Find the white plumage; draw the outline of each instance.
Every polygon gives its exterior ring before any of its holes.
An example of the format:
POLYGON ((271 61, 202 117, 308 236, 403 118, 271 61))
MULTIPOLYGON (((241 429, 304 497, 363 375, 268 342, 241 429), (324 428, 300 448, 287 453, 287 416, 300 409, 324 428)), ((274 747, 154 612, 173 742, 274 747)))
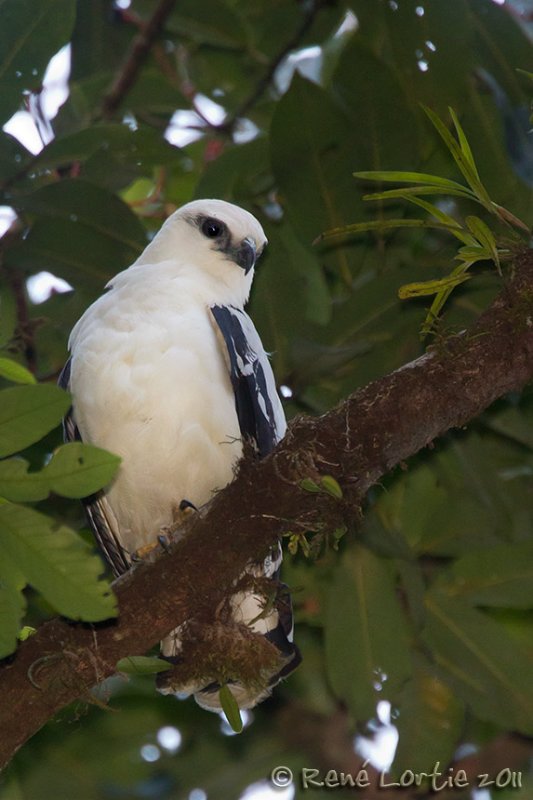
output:
MULTIPOLYGON (((126 569, 134 552, 154 541, 160 529, 173 523, 181 499, 200 507, 231 480, 242 450, 242 438, 247 435, 263 456, 285 433, 285 419, 268 360, 252 322, 243 310, 252 283, 256 253, 260 254, 267 241, 260 223, 245 210, 220 200, 202 200, 187 204, 172 215, 136 262, 109 282, 106 293, 88 309, 73 329, 69 343, 71 355, 63 380, 73 395, 73 409, 66 423, 67 433, 112 451, 123 458, 118 475, 102 497, 89 499, 88 512, 97 537, 117 573, 126 569)), ((261 613, 262 599, 250 594, 234 601, 235 618, 248 622, 261 613)), ((254 624, 254 629, 267 635, 282 624, 276 609, 254 624)), ((163 654, 178 657, 180 645, 178 631, 163 642, 163 654)), ((243 707, 253 705, 258 698, 250 698, 235 684, 233 690, 243 707)), ((218 707, 214 691, 196 697, 203 706, 218 707)), ((288 660, 298 660, 295 648, 287 643, 288 660)), ((282 632, 291 642, 286 620, 282 632)), ((261 571, 276 571, 266 563, 261 571)))

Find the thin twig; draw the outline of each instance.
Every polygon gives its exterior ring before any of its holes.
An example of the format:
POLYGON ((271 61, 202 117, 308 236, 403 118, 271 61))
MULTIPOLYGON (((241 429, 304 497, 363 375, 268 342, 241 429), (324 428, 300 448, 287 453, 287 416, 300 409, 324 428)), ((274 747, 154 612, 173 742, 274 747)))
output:
POLYGON ((175 5, 176 0, 161 0, 151 18, 145 23, 141 31, 133 40, 123 66, 105 95, 102 102, 100 115, 105 119, 110 118, 122 103, 125 97, 137 80, 142 66, 146 60, 153 45, 175 5))
POLYGON ((303 38, 314 22, 319 11, 328 4, 330 0, 315 0, 306 13, 300 25, 291 38, 282 48, 269 64, 265 73, 259 81, 250 95, 231 115, 228 119, 218 125, 211 124, 211 128, 217 131, 231 134, 241 118, 249 112, 262 96, 272 83, 277 69, 289 53, 297 48, 303 38))

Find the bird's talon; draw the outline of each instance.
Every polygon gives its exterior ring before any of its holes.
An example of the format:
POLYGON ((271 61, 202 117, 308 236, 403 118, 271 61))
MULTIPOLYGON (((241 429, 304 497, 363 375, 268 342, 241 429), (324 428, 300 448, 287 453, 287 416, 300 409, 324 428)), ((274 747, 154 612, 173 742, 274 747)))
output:
POLYGON ((179 505, 179 509, 182 514, 187 514, 193 512, 197 512, 198 510, 196 506, 190 501, 184 498, 179 505))

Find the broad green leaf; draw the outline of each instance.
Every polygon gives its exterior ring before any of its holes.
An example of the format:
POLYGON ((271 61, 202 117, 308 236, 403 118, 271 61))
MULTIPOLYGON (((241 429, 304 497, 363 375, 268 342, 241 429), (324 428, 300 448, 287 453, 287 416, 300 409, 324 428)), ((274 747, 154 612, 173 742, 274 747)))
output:
POLYGON ((520 443, 533 450, 533 411, 529 405, 524 408, 507 407, 495 415, 488 418, 486 424, 495 431, 520 443))
MULTIPOLYGON (((271 156, 273 173, 285 198, 289 219, 305 245, 309 247, 324 225, 338 227, 357 213, 357 198, 353 196, 353 183, 346 167, 349 158, 353 157, 354 143, 348 121, 331 96, 318 86, 295 74, 289 89, 278 104, 272 120, 271 139, 271 156)), ((353 255, 344 248, 336 248, 321 257, 327 266, 349 284, 353 265, 353 255)))
POLYGON ((70 498, 81 498, 89 496, 108 484, 114 476, 120 462, 120 458, 94 446, 73 442, 58 448, 47 465, 39 471, 28 472, 29 463, 24 460, 17 458, 0 461, 0 495, 13 502, 28 501, 37 501, 46 499, 51 492, 70 498))
POLYGON ((223 711, 230 726, 235 733, 238 733, 242 732, 243 724, 238 704, 233 694, 227 685, 222 685, 219 691, 219 697, 223 711))
POLYGON ((240 50, 246 44, 246 33, 239 16, 225 3, 220 0, 204 0, 201 6, 194 0, 182 0, 170 16, 166 26, 180 37, 190 38, 194 42, 198 42, 216 47, 236 48, 240 50))
POLYGON ((27 368, 13 360, 5 357, 0 357, 0 376, 12 382, 22 384, 35 384, 36 380, 34 376, 27 368))
POLYGON ((14 268, 35 270, 35 263, 74 284, 83 281, 91 286, 93 290, 136 259, 146 244, 146 237, 142 224, 126 204, 107 190, 82 179, 65 179, 60 182, 47 185, 30 194, 18 196, 15 202, 18 209, 36 216, 36 220, 24 240, 7 251, 6 262, 14 268))
POLYGON ((449 290, 462 283, 470 279, 471 275, 463 275, 451 276, 451 275, 444 278, 408 284, 401 286, 398 291, 398 295, 400 299, 405 299, 436 294, 444 289, 449 290))
POLYGON ((156 657, 142 656, 128 656, 119 660, 116 665, 116 670, 127 674, 136 675, 144 675, 153 674, 169 670, 172 665, 167 661, 156 657))
POLYGON ((13 203, 17 209, 42 217, 63 220, 72 224, 72 235, 76 237, 76 232, 79 226, 83 226, 90 230, 94 236, 101 236, 115 243, 122 248, 129 250, 132 256, 136 256, 146 243, 144 229, 136 216, 116 195, 89 182, 79 179, 65 179, 61 181, 49 184, 31 193, 14 198, 13 203))
POLYGON ((451 597, 463 598, 470 603, 479 606, 525 609, 533 608, 533 541, 512 543, 474 553, 466 554, 455 561, 451 567, 442 574, 439 580, 439 588, 451 597))
POLYGON ((411 673, 408 637, 405 620, 396 593, 391 563, 374 555, 369 549, 358 546, 346 552, 340 564, 336 567, 328 597, 326 627, 326 666, 331 685, 337 697, 347 704, 355 718, 360 720, 373 718, 377 702, 381 699, 391 699, 411 673))
POLYGON ((72 30, 75 14, 75 0, 41 0, 37 3, 32 0, 0 0, 0 15, 2 22, 0 26, 0 126, 16 111, 22 101, 22 92, 32 90, 40 85, 44 71, 51 57, 67 42, 72 30))
POLYGON ((0 504, 0 534, 3 549, 27 582, 43 595, 48 602, 60 613, 70 618, 93 622, 107 619, 117 615, 115 599, 107 581, 101 579, 102 563, 89 546, 73 531, 63 526, 58 527, 53 520, 31 509, 9 503, 0 504))
POLYGON ((0 560, 0 659, 10 655, 16 648, 21 626, 21 622, 26 609, 26 601, 23 592, 26 582, 22 573, 3 548, 0 560))
POLYGON ((23 449, 37 441, 59 424, 70 406, 71 401, 69 395, 61 389, 53 385, 43 384, 8 388, 0 391, 0 456, 6 456, 23 449))
POLYGON ((531 653, 514 641, 504 627, 459 599, 449 597, 440 591, 434 590, 426 595, 427 622, 424 634, 424 640, 441 672, 443 678, 466 704, 483 720, 530 735, 533 731, 533 671, 531 667, 531 653))
POLYGON ((0 347, 4 347, 13 337, 17 322, 16 301, 11 287, 8 286, 6 282, 0 280, 0 347))
POLYGON ((92 157, 105 154, 112 157, 120 165, 132 168, 146 165, 150 170, 156 165, 162 165, 182 158, 180 151, 171 145, 149 128, 141 127, 135 130, 124 124, 108 124, 93 125, 70 135, 54 139, 35 157, 34 166, 40 169, 50 169, 85 161, 92 157))
POLYGON ((449 686, 438 676, 430 665, 421 659, 417 659, 412 679, 407 684, 400 697, 398 715, 394 721, 399 733, 399 739, 393 767, 394 774, 398 775, 408 769, 418 772, 430 771, 436 762, 440 762, 443 766, 451 761, 464 723, 464 706, 449 686))
POLYGON ((15 137, 0 129, 0 185, 5 181, 9 181, 22 174, 32 157, 32 155, 15 137))

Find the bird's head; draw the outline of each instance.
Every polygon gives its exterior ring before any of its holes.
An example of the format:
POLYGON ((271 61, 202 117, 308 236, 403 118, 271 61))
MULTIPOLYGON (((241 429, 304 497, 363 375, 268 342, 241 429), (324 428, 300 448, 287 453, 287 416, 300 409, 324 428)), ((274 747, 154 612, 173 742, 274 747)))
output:
POLYGON ((236 302, 246 302, 253 278, 255 264, 267 242, 262 226, 252 214, 237 206, 221 200, 208 199, 193 201, 181 207, 168 218, 137 263, 158 263, 162 261, 175 260, 187 268, 203 274, 212 286, 226 287, 236 302))

